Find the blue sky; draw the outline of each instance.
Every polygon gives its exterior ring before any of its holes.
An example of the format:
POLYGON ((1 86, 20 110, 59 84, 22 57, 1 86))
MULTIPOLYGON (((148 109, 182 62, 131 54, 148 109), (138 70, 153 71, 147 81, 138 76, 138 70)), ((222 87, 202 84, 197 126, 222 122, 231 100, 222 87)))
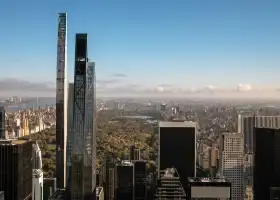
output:
POLYGON ((68 57, 69 77, 73 80, 74 56, 74 41, 75 33, 86 32, 89 36, 89 57, 96 62, 98 80, 107 80, 115 78, 111 74, 120 73, 128 75, 120 81, 120 85, 134 84, 154 87, 160 85, 172 85, 180 87, 202 87, 206 85, 213 85, 221 87, 235 86, 241 83, 256 85, 279 85, 280 61, 280 0, 236 0, 232 1, 216 0, 120 0, 74 0, 1 0, 0 13, 1 38, 0 47, 0 79, 7 78, 15 78, 32 81, 55 81, 56 59, 57 12, 68 12, 68 57))

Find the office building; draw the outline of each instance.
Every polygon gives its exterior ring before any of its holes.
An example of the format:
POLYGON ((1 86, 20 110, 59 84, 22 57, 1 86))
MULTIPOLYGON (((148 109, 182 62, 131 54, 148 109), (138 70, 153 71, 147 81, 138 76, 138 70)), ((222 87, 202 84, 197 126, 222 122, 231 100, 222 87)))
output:
POLYGON ((20 140, 1 140, 0 143, 0 191, 4 191, 5 195, 5 200, 16 200, 27 199, 31 198, 32 194, 32 161, 31 163, 32 157, 32 141, 20 140))
POLYGON ((147 180, 146 182, 147 174, 147 170, 146 161, 142 160, 137 160, 139 161, 134 161, 134 200, 146 200, 147 198, 147 180))
POLYGON ((74 96, 74 83, 69 83, 68 88, 68 112, 67 110, 68 118, 68 122, 67 127, 68 125, 67 138, 67 143, 66 162, 66 187, 69 187, 70 183, 71 163, 71 153, 72 145, 71 141, 72 141, 74 136, 73 125, 73 114, 74 96))
POLYGON ((134 155, 135 145, 131 145, 130 148, 130 160, 134 160, 134 155))
POLYGON ((217 148, 215 147, 213 147, 209 149, 209 168, 210 176, 212 177, 216 177, 217 172, 218 168, 218 155, 219 153, 217 148))
POLYGON ((186 122, 159 122, 159 138, 158 161, 158 168, 159 166, 158 176, 160 176, 160 170, 164 170, 167 168, 176 168, 180 176, 180 180, 185 190, 187 187, 187 183, 188 177, 196 177, 196 138, 197 124, 194 122, 190 122, 184 121, 186 122))
POLYGON ((106 181, 104 182, 105 194, 105 199, 108 200, 114 200, 115 198, 115 187, 116 189, 115 182, 115 165, 114 160, 107 158, 106 159, 106 181))
POLYGON ((64 188, 66 183, 66 149, 67 127, 67 96, 68 98, 67 91, 68 87, 67 86, 67 31, 67 13, 60 13, 58 17, 58 27, 57 50, 57 67, 56 74, 57 72, 56 79, 56 165, 57 187, 60 188, 64 188))
POLYGON ((129 200, 133 200, 134 198, 134 164, 130 161, 122 161, 122 163, 118 165, 116 165, 116 196, 115 194, 116 200, 124 200, 122 199, 129 200))
POLYGON ((239 133, 232 133, 226 132, 228 133, 221 133, 219 141, 220 141, 220 151, 219 149, 221 159, 220 166, 221 174, 228 180, 232 183, 231 188, 231 194, 232 200, 238 200, 243 199, 244 195, 244 151, 243 134, 239 133))
POLYGON ((33 168, 32 187, 32 200, 43 200, 43 175, 42 164, 42 160, 41 151, 36 141, 32 146, 33 146, 33 168))
POLYGON ((244 147, 245 153, 252 153, 253 151, 253 129, 254 127, 263 128, 276 128, 276 129, 280 128, 280 116, 248 116, 238 115, 238 132, 243 134, 244 136, 244 147))
POLYGON ((133 146, 132 144, 130 147, 130 158, 128 159, 133 160, 141 160, 141 152, 139 148, 135 148, 134 144, 133 146))
POLYGON ((279 157, 280 153, 280 129, 262 128, 255 128, 254 135, 254 146, 255 144, 254 153, 254 160, 253 158, 254 166, 253 172, 254 176, 253 181, 253 186, 254 200, 262 200, 266 199, 269 200, 280 199, 280 189, 279 191, 280 185, 280 161, 279 157))
POLYGON ((0 107, 0 139, 5 139, 5 109, 4 107, 0 107))
POLYGON ((134 151, 134 160, 141 160, 141 150, 139 148, 135 148, 134 151))
POLYGON ((48 200, 50 196, 52 196, 55 191, 57 190, 56 183, 56 178, 44 178, 43 181, 43 200, 48 200))
POLYGON ((169 169, 162 170, 160 173, 160 177, 157 184, 156 189, 155 200, 163 200, 161 199, 168 200, 172 200, 176 199, 181 200, 185 200, 186 198, 186 194, 184 189, 180 181, 180 177, 176 169, 174 168, 167 168, 169 169))
POLYGON ((188 196, 187 200, 212 199, 215 200, 230 200, 231 198, 231 183, 227 180, 223 178, 189 178, 189 185, 187 193, 187 197, 188 196))
POLYGON ((74 90, 73 117, 73 135, 71 132, 71 160, 69 180, 70 185, 68 186, 72 200, 89 200, 96 199, 96 124, 96 116, 95 79, 95 68, 94 63, 88 63, 87 40, 87 34, 76 34, 75 61, 74 90))
POLYGON ((244 179, 245 185, 251 185, 252 187, 253 181, 253 153, 248 153, 244 155, 244 179))
POLYGON ((104 191, 102 187, 96 187, 96 200, 104 200, 104 191))

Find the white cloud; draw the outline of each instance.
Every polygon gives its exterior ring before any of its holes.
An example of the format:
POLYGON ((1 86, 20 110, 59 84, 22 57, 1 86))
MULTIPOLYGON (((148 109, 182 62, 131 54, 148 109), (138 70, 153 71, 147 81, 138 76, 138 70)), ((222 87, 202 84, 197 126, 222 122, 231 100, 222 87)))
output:
POLYGON ((250 84, 238 84, 237 89, 239 91, 248 91, 252 90, 252 88, 250 84))

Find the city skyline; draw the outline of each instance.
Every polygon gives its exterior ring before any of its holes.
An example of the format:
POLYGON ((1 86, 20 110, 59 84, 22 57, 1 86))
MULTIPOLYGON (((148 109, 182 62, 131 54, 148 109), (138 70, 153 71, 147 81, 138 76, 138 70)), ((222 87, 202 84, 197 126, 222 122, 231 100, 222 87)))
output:
POLYGON ((73 78, 74 66, 74 32, 86 32, 90 35, 89 46, 93 58, 97 65, 97 96, 157 96, 162 97, 172 95, 176 97, 253 97, 278 98, 279 94, 280 84, 277 80, 280 50, 279 28, 274 26, 280 18, 280 14, 277 13, 280 3, 276 1, 272 1, 268 4, 264 2, 242 1, 228 2, 217 1, 201 4, 194 2, 179 1, 175 4, 167 1, 157 1, 153 3, 146 1, 139 3, 124 0, 118 3, 109 2, 105 3, 84 1, 84 5, 68 2, 66 6, 61 3, 40 3, 34 2, 27 7, 20 2, 16 4, 12 2, 5 3, 3 11, 0 15, 0 23, 11 30, 11 34, 0 33, 5 39, 1 45, 0 64, 0 69, 6 73, 0 73, 0 96, 20 95, 35 96, 55 96, 55 85, 56 45, 57 13, 63 11, 67 12, 69 17, 68 62, 68 76, 73 78), (11 12, 7 12, 8 8, 13 8, 11 12))

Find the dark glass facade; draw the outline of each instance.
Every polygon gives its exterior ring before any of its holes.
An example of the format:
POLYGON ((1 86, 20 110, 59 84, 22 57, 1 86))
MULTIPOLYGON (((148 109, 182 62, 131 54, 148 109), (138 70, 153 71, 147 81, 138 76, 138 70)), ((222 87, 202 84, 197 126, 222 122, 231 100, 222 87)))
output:
POLYGON ((6 141, 0 141, 0 191, 5 191, 5 200, 21 200, 30 198, 32 193, 32 148, 32 141, 19 141, 21 142, 13 141, 6 141))
POLYGON ((196 177, 196 145, 195 136, 196 132, 195 127, 160 127, 160 131, 159 160, 160 170, 164 170, 164 169, 173 167, 177 169, 178 173, 180 176, 180 180, 185 190, 187 189, 188 181, 188 177, 196 177))
POLYGON ((147 186, 146 179, 147 175, 146 168, 146 161, 135 161, 134 164, 134 196, 135 196, 134 200, 146 200, 147 196, 147 186))
POLYGON ((133 189, 133 180, 134 166, 132 165, 119 165, 121 166, 116 166, 116 200, 133 200, 133 194, 134 196, 133 189))
POLYGON ((255 128, 254 131, 254 180, 253 179, 254 199, 257 200, 261 200, 268 199, 266 200, 277 199, 270 197, 277 195, 275 188, 280 187, 280 129, 260 128, 255 128))

